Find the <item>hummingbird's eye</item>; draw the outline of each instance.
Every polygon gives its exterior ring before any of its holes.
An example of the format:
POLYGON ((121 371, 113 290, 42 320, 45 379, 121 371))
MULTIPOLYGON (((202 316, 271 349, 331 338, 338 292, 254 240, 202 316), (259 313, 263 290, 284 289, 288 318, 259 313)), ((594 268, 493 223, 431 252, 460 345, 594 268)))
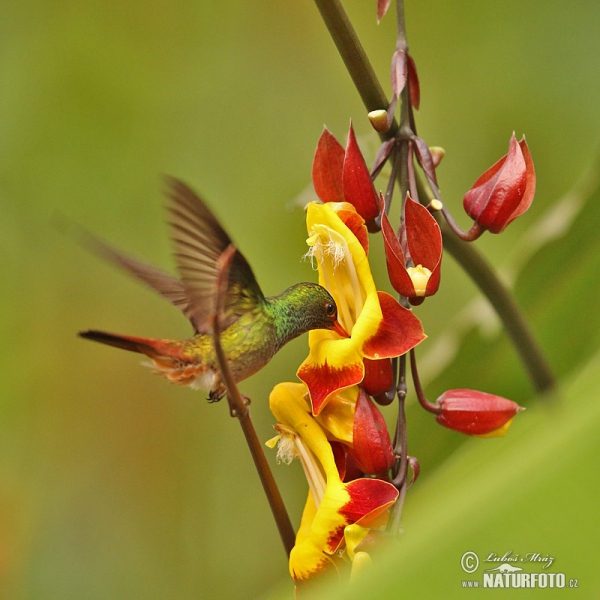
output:
POLYGON ((332 317, 336 316, 337 310, 335 304, 331 303, 327 303, 325 309, 326 307, 326 312, 328 316, 332 317))

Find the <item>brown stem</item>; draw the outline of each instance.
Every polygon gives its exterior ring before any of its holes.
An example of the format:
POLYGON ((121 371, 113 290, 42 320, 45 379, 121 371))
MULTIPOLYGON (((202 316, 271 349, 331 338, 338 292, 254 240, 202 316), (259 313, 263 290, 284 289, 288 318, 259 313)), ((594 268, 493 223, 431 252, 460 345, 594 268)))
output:
POLYGON ((399 495, 390 512, 387 527, 387 532, 393 535, 399 534, 401 530, 401 520, 406 494, 408 488, 407 477, 408 464, 407 447, 407 433, 405 409, 405 402, 407 389, 406 384, 406 355, 400 356, 400 373, 397 387, 398 405, 398 411, 394 441, 394 452, 397 458, 397 461, 392 472, 392 484, 398 489, 399 495))
POLYGON ((288 558, 295 542, 295 535, 290 519, 259 439, 250 417, 248 405, 241 395, 232 374, 221 344, 221 326, 223 311, 224 299, 228 283, 229 268, 236 250, 231 244, 223 253, 216 264, 219 271, 216 294, 216 308, 213 320, 213 340, 221 378, 227 390, 227 394, 231 415, 237 418, 240 424, 279 531, 288 558))
POLYGON ((547 393, 554 389, 556 384, 554 376, 545 358, 544 354, 509 288, 500 280, 496 272, 480 252, 470 244, 457 238, 445 223, 439 221, 442 233, 444 246, 477 284, 479 288, 490 302, 501 320, 506 331, 522 361, 537 392, 542 393, 547 393))
POLYGON ((440 405, 429 402, 425 396, 421 385, 417 367, 415 351, 411 348, 410 352, 411 366, 411 373, 416 394, 420 405, 426 410, 434 414, 439 414, 441 410, 440 405))
POLYGON ((441 211, 449 227, 455 235, 465 242, 472 242, 479 238, 486 230, 477 223, 474 223, 468 231, 463 230, 456 222, 451 214, 444 204, 441 211))

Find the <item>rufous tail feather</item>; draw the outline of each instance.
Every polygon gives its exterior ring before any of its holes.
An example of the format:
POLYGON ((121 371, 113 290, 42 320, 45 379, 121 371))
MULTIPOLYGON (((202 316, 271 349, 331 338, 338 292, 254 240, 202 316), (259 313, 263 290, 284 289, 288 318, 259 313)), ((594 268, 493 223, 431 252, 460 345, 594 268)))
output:
POLYGON ((181 349, 170 345, 162 340, 121 335, 95 330, 89 330, 79 333, 80 337, 130 351, 143 354, 154 360, 162 364, 172 366, 174 361, 194 362, 183 355, 181 349))

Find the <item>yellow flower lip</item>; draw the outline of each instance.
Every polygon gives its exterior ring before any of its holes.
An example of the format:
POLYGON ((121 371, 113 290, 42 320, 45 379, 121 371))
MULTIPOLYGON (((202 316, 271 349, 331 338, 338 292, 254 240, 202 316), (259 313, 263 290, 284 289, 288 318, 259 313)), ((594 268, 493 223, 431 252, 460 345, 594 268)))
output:
POLYGON ((402 307, 389 295, 377 291, 370 268, 365 246, 356 235, 361 236, 364 225, 356 219, 357 214, 352 205, 341 203, 320 204, 312 202, 307 206, 308 255, 316 264, 319 276, 319 284, 326 288, 337 302, 339 326, 333 330, 316 330, 309 332, 309 355, 298 370, 298 376, 309 388, 313 414, 317 415, 335 393, 362 382, 365 374, 364 359, 379 360, 403 354, 425 338, 420 322, 413 313, 402 307))
POLYGON ((410 277, 414 287, 415 293, 417 297, 424 297, 426 293, 427 284, 432 274, 431 270, 420 264, 414 267, 409 267, 406 269, 410 277))

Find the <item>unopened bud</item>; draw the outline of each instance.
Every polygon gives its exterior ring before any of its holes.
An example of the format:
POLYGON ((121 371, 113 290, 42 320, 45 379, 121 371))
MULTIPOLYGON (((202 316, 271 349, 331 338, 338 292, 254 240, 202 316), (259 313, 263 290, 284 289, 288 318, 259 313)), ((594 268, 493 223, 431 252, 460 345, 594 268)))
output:
POLYGON ((431 200, 427 207, 430 212, 438 211, 442 210, 443 206, 443 204, 440 200, 433 198, 435 199, 431 200))
POLYGON ((444 392, 437 400, 440 410, 436 418, 437 422, 446 427, 465 434, 483 437, 500 437, 505 435, 515 415, 525 409, 514 402, 502 397, 475 390, 465 389, 455 389, 444 392))
POLYGON ((368 112, 368 117, 374 129, 378 132, 383 133, 389 130, 388 117, 387 110, 379 109, 368 112))
POLYGON ((525 138, 517 142, 513 132, 509 146, 509 152, 481 175, 464 197, 463 204, 465 210, 478 226, 488 230, 493 233, 501 233, 509 223, 528 209, 533 199, 536 183, 534 165, 525 138))
POLYGON ((434 167, 438 166, 445 155, 445 149, 439 146, 431 146, 429 149, 433 161, 434 167))

